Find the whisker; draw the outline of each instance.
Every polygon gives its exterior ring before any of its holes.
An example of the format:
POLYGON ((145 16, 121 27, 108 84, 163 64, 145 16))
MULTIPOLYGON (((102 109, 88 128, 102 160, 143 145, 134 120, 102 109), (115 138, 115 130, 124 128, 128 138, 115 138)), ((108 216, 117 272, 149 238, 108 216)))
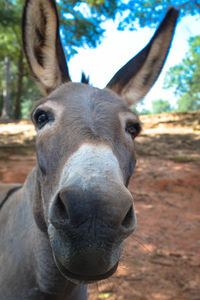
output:
POLYGON ((149 245, 144 244, 144 241, 140 241, 141 238, 139 238, 135 236, 131 237, 144 249, 150 254, 152 254, 152 249, 151 251, 150 247, 147 246, 149 245))

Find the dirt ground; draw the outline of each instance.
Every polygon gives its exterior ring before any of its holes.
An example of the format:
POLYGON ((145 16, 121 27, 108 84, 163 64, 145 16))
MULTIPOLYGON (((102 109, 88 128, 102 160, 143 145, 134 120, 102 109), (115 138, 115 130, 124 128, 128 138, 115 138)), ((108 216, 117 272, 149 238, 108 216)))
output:
MULTIPOLYGON (((135 205, 138 222, 138 227, 135 233, 127 239, 126 246, 120 265, 116 274, 107 280, 90 286, 90 300, 104 299, 119 300, 200 300, 200 112, 195 113, 175 114, 164 114, 153 116, 142 116, 142 121, 144 130, 136 142, 137 166, 129 186, 135 200, 135 205)), ((7 182, 23 182, 26 176, 35 164, 34 143, 34 130, 30 122, 23 121, 19 123, 0 123, 0 181, 7 182)))

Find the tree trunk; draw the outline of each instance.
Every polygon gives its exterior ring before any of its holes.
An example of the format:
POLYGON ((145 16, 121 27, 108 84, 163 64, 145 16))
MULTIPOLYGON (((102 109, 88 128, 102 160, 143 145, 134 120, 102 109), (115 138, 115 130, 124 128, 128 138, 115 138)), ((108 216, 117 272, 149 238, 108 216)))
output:
POLYGON ((21 48, 20 55, 18 61, 18 73, 17 86, 17 90, 15 102, 15 108, 14 113, 15 119, 19 120, 21 117, 21 97, 22 93, 23 79, 24 63, 23 65, 23 52, 21 48))
POLYGON ((10 84, 10 61, 9 57, 5 57, 5 61, 4 59, 5 65, 5 87, 3 91, 3 107, 1 117, 3 119, 9 119, 10 117, 10 84))

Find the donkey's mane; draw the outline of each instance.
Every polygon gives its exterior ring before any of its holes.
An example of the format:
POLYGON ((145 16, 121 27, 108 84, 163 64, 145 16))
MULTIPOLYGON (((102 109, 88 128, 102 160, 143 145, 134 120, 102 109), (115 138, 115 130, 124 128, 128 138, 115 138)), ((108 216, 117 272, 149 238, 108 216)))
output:
POLYGON ((89 85, 89 76, 85 76, 87 75, 83 72, 82 71, 81 79, 81 83, 84 83, 89 85))

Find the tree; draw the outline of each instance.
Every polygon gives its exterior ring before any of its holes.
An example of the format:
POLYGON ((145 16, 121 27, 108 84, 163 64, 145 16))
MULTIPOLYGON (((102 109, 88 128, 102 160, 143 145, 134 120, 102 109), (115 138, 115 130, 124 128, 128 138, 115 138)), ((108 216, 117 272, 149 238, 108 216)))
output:
POLYGON ((171 107, 169 102, 166 100, 158 99, 160 100, 156 100, 152 101, 152 113, 155 114, 161 113, 163 112, 167 112, 171 111, 171 107))
POLYGON ((200 36, 196 36, 189 39, 189 51, 186 56, 181 63, 171 68, 167 73, 165 80, 164 87, 167 88, 175 88, 175 93, 179 98, 177 102, 178 107, 178 111, 184 111, 200 109, 200 85, 199 81, 200 77, 200 36))
POLYGON ((0 17, 1 21, 0 26, 0 61, 4 60, 5 55, 10 64, 9 75, 8 72, 8 67, 5 68, 5 82, 1 82, 5 87, 1 88, 6 91, 4 98, 4 103, 2 111, 2 117, 7 117, 12 115, 10 108, 12 107, 8 103, 9 99, 8 95, 13 96, 11 91, 8 90, 8 78, 9 76, 9 86, 12 86, 11 80, 17 75, 17 88, 16 93, 14 99, 11 103, 15 102, 15 107, 14 114, 17 119, 20 118, 20 102, 22 86, 23 74, 22 70, 21 65, 19 65, 20 60, 23 60, 23 55, 21 41, 21 28, 20 24, 22 5, 19 0, 15 2, 15 6, 9 1, 4 1, 0 3, 0 17), (18 65, 17 70, 13 65, 18 65), (14 68, 17 72, 13 73, 14 68))
POLYGON ((2 116, 0 116, 4 119, 9 119, 10 117, 10 87, 9 89, 10 81, 10 62, 9 57, 6 56, 4 61, 5 65, 5 85, 3 89, 3 99, 2 116))

